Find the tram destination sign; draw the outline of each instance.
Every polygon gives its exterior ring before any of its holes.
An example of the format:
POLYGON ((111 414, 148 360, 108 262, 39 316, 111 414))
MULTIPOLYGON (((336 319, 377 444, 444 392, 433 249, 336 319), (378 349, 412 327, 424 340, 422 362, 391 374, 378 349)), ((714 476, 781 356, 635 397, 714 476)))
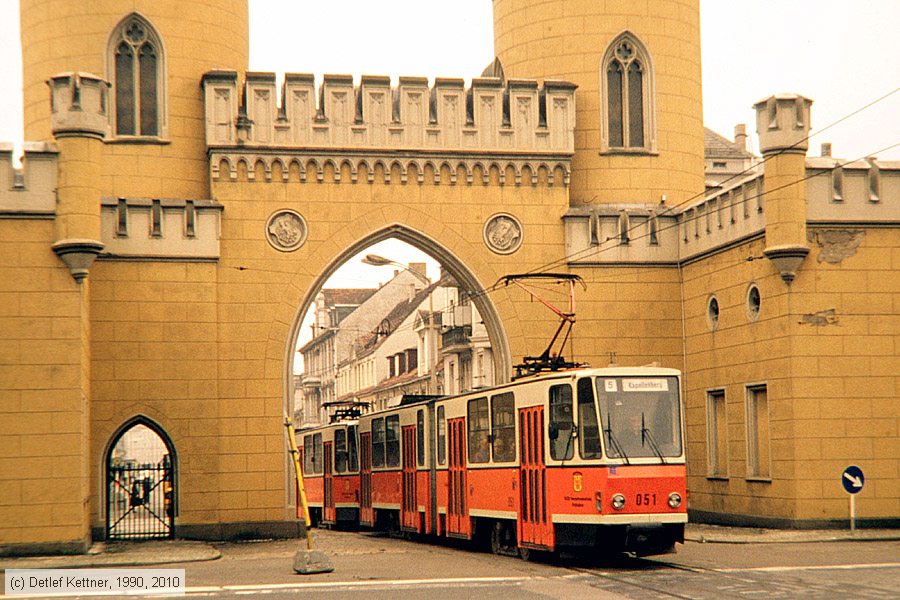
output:
POLYGON ((857 494, 863 489, 865 478, 861 469, 858 466, 852 465, 845 468, 841 476, 841 482, 846 492, 850 494, 857 494))

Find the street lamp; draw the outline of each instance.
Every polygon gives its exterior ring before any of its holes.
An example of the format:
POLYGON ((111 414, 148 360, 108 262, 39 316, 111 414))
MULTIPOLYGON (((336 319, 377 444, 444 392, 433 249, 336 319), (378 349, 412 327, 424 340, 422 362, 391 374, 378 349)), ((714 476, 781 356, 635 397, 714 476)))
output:
POLYGON ((360 261, 363 263, 372 266, 396 266, 411 273, 427 285, 431 282, 424 274, 410 268, 406 265, 379 255, 373 254, 368 254, 360 261))

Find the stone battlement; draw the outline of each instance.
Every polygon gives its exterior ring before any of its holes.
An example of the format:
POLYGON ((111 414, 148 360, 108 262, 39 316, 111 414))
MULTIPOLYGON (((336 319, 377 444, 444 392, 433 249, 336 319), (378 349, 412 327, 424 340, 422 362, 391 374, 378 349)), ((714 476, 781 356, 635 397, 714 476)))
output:
MULTIPOLYGON (((664 206, 618 205, 583 206, 570 209, 563 218, 566 228, 566 253, 572 265, 607 264, 683 264, 752 238, 763 236, 766 227, 764 174, 756 172, 686 207, 669 210, 664 206)), ((900 197, 900 161, 881 161, 871 158, 849 162, 829 157, 811 157, 806 159, 806 190, 807 224, 813 226, 900 225, 900 205, 887 199, 900 197)))
POLYGON ((349 75, 326 75, 318 90, 312 74, 287 74, 278 97, 275 73, 247 72, 241 86, 236 71, 215 71, 204 74, 203 80, 206 108, 206 140, 210 147, 253 147, 337 149, 383 149, 440 153, 466 152, 569 156, 574 152, 575 86, 568 82, 545 81, 542 86, 532 80, 473 79, 468 89, 462 79, 437 78, 432 86, 422 77, 401 77, 395 88, 386 76, 363 76, 357 86, 349 75))
POLYGON ((13 145, 9 143, 0 143, 0 218, 37 217, 52 217, 56 212, 57 162, 58 151, 54 143, 31 142, 24 145, 24 155, 21 168, 14 167, 13 158, 13 145))

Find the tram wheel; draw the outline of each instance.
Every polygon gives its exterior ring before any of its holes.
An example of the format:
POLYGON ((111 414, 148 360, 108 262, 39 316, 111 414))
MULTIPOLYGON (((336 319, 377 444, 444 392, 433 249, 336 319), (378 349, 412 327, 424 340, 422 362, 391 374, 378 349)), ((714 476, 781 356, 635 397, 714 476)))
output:
POLYGON ((519 547, 518 550, 519 557, 523 560, 530 561, 534 558, 534 554, 531 549, 523 547, 519 547))
POLYGON ((515 530, 511 525, 502 521, 495 521, 490 533, 490 544, 491 552, 496 555, 513 556, 517 555, 515 530))

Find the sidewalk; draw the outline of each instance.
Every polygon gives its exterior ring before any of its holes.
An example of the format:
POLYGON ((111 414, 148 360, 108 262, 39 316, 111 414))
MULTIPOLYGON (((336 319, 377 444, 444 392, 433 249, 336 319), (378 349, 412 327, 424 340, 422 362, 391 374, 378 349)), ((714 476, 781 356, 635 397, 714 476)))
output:
MULTIPOLYGON (((39 569, 92 567, 96 568, 155 565, 216 560, 223 555, 214 545, 195 541, 168 540, 163 541, 104 543, 96 543, 87 554, 79 555, 12 558, 0 558, 0 569, 39 569)), ((720 526, 688 523, 685 535, 686 542, 742 544, 832 542, 857 541, 900 541, 900 529, 860 529, 852 533, 848 530, 783 530, 720 526)), ((326 543, 323 549, 329 554, 353 553, 354 550, 326 543)), ((296 543, 299 548, 303 540, 289 541, 270 542, 281 547, 286 543, 296 543)), ((262 552, 269 544, 262 540, 259 545, 262 552)))

